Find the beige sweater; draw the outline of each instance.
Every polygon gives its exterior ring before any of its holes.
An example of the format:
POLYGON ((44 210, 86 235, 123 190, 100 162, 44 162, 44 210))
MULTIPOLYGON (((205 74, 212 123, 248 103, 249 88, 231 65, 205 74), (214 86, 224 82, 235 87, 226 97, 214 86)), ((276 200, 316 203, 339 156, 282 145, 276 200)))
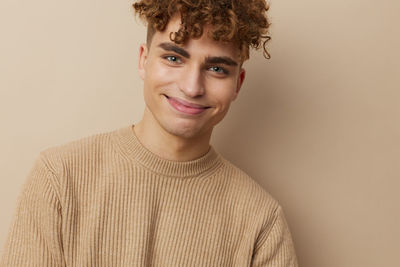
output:
POLYGON ((225 159, 211 146, 208 153, 197 159, 184 162, 172 161, 161 158, 144 147, 137 138, 133 130, 134 124, 116 130, 86 137, 41 151, 28 175, 18 199, 17 209, 1 256, 0 266, 24 267, 63 266, 89 267, 160 266, 228 267, 243 266, 298 266, 291 235, 280 204, 244 172, 225 159))

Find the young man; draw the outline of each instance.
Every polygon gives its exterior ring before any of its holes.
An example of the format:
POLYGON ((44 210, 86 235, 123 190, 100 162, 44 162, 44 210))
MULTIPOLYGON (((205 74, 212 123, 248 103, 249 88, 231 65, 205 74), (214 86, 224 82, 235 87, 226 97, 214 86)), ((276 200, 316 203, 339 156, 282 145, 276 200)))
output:
MULTIPOLYGON (((87 137, 41 151, 29 175, 18 201, 18 206, 0 264, 6 266, 212 266, 298 266, 291 235, 281 207, 278 202, 245 173, 220 155, 209 143, 213 127, 224 118, 232 101, 236 99, 245 76, 242 64, 246 57, 245 45, 239 46, 238 32, 229 32, 250 20, 263 17, 261 6, 266 7, 264 1, 246 1, 247 7, 229 4, 220 5, 215 1, 141 1, 133 6, 149 23, 147 43, 140 46, 138 67, 140 76, 144 81, 144 95, 146 106, 142 121, 116 130, 87 137), (211 35, 214 30, 221 39, 216 41, 211 35), (223 40, 225 32, 232 40, 223 40), (224 15, 231 16, 232 20, 225 20, 224 15), (238 10, 249 13, 240 14, 238 10)), ((255 23, 247 25, 258 30, 255 23)))

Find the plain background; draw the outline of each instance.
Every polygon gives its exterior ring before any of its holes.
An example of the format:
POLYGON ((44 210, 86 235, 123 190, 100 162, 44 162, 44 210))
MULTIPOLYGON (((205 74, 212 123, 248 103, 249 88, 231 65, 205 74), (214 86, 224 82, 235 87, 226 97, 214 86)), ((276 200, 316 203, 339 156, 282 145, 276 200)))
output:
MULTIPOLYGON (((245 65, 247 76, 239 96, 224 119, 215 129, 211 142, 219 152, 264 185, 267 189, 283 206, 293 237, 300 265, 306 267, 400 267, 399 249, 400 227, 400 163, 400 85, 400 15, 400 2, 395 0, 347 0, 325 1, 317 0, 293 1, 272 1, 269 14, 272 39, 268 44, 271 60, 263 59, 261 50, 253 51, 250 60, 245 65)), ((0 245, 3 246, 16 205, 17 196, 29 170, 41 150, 89 135, 118 128, 139 121, 144 108, 142 89, 143 84, 137 72, 138 45, 145 40, 145 25, 133 14, 132 1, 79 0, 61 1, 42 0, 28 1, 0 0, 0 119, 1 124, 0 153, 1 178, 0 183, 0 245)))

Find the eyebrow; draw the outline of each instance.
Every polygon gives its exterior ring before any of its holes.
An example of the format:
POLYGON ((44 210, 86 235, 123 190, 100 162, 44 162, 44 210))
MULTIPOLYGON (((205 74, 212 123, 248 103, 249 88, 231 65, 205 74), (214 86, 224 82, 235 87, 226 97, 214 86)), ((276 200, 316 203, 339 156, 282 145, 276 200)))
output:
MULTIPOLYGON (((230 66, 237 66, 238 64, 236 61, 229 57, 225 56, 217 56, 213 57, 207 56, 205 60, 206 64, 224 64, 230 66)), ((167 51, 172 51, 186 58, 190 58, 190 54, 184 49, 174 44, 167 42, 163 42, 157 46, 167 51)))

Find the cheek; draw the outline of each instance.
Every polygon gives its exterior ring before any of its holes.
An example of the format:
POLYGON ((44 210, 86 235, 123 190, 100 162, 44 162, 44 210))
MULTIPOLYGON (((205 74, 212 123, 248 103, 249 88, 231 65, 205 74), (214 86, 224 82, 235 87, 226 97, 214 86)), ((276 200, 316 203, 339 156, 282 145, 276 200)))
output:
POLYGON ((236 85, 234 81, 226 80, 223 80, 219 81, 213 81, 213 84, 208 86, 209 90, 209 94, 210 98, 215 100, 216 104, 225 108, 229 105, 232 100, 233 95, 235 91, 235 85, 236 85))
POLYGON ((164 86, 174 81, 176 74, 176 70, 175 72, 160 62, 155 62, 153 63, 147 67, 146 72, 146 76, 145 83, 154 90, 161 89, 162 91, 162 88, 157 88, 160 86, 164 86))

